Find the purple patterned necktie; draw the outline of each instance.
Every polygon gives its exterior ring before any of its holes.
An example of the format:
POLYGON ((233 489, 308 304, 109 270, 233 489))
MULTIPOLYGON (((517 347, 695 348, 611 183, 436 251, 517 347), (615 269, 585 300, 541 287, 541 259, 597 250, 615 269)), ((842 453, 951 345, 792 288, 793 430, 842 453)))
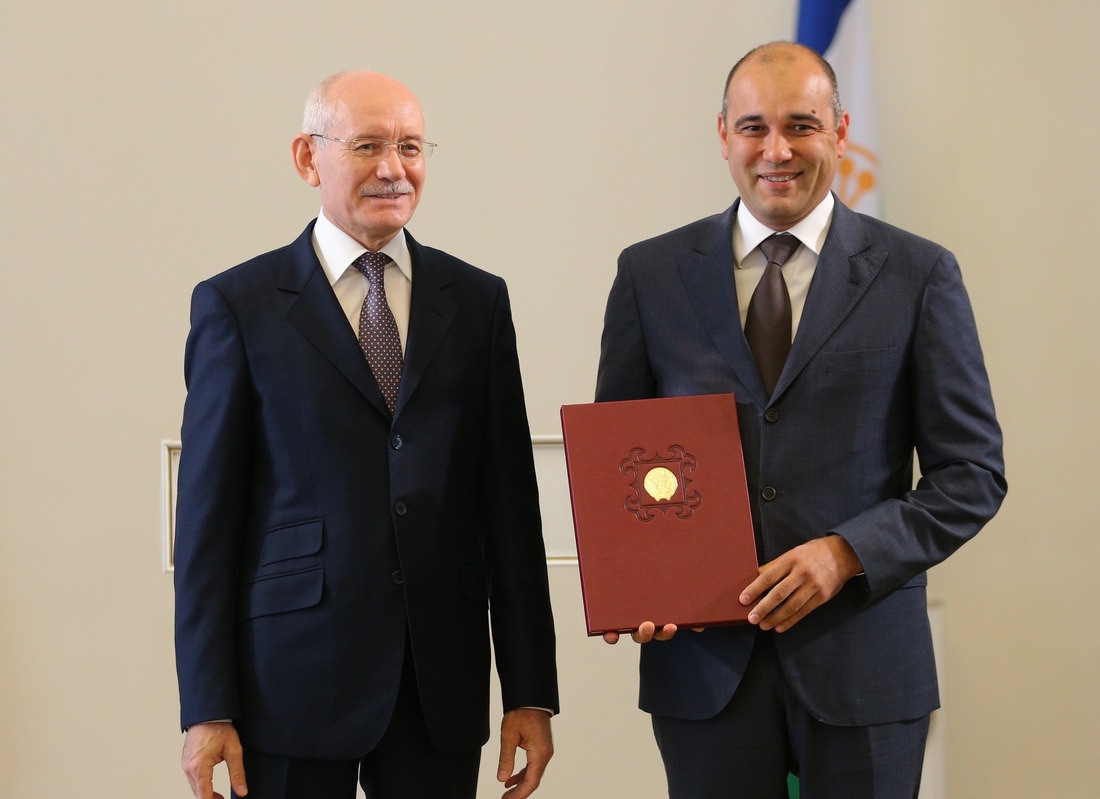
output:
POLYGON ((391 415, 395 408, 401 377, 403 362, 400 339, 396 323, 386 297, 383 277, 386 266, 392 261, 386 254, 367 251, 352 264, 369 279, 370 287, 361 309, 359 325, 359 341, 372 372, 381 390, 391 415))
POLYGON ((790 299, 782 273, 781 267, 801 244, 798 238, 792 235, 775 234, 769 237, 759 245, 768 262, 762 277, 750 300, 745 327, 745 335, 756 362, 757 368, 769 396, 772 394, 791 347, 792 316, 790 299))

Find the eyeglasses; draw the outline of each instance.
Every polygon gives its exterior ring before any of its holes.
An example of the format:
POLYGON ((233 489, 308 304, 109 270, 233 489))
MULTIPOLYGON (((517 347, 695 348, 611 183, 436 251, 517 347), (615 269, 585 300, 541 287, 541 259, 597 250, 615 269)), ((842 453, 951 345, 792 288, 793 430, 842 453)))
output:
POLYGON ((368 160, 375 160, 387 157, 391 150, 395 148, 401 160, 408 162, 430 157, 437 144, 425 141, 411 140, 393 142, 377 138, 358 138, 350 140, 326 136, 318 133, 312 133, 307 135, 330 141, 337 142, 347 145, 349 152, 358 157, 368 160))

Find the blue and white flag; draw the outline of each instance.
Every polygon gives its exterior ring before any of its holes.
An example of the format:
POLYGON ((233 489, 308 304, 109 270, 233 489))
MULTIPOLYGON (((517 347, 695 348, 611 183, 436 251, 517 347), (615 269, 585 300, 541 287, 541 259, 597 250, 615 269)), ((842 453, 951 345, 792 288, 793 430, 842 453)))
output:
POLYGON ((822 54, 833 67, 837 75, 843 106, 851 115, 847 151, 841 162, 833 188, 840 200, 853 210, 879 217, 880 208, 878 188, 880 167, 876 131, 866 6, 868 0, 800 0, 796 41, 822 54))

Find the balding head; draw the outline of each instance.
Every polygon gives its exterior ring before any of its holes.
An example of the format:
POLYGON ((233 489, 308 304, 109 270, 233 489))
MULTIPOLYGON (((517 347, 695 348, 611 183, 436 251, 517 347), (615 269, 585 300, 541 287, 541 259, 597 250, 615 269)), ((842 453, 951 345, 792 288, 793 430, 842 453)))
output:
POLYGON ((403 83, 383 73, 365 70, 337 72, 324 80, 311 92, 306 102, 302 126, 302 133, 329 135, 340 102, 349 95, 368 95, 398 97, 409 99, 419 107, 419 102, 414 94, 403 83))
POLYGON ((843 111, 835 72, 829 63, 819 54, 811 48, 795 43, 779 41, 759 46, 750 51, 735 64, 728 74, 723 91, 721 112, 723 120, 728 121, 728 94, 730 83, 741 67, 751 62, 757 62, 771 70, 780 71, 803 68, 810 64, 815 65, 827 78, 832 88, 831 103, 834 115, 835 125, 839 126, 843 111))

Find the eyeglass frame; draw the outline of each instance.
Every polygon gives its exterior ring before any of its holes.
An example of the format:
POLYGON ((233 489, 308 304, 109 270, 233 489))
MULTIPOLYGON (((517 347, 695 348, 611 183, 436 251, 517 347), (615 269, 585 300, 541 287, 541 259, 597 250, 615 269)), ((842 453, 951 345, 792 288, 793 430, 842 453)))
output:
POLYGON ((349 151, 358 157, 370 160, 380 160, 386 158, 390 152, 395 150, 401 160, 410 162, 429 158, 438 144, 424 140, 417 141, 421 146, 421 151, 417 156, 408 157, 401 152, 400 148, 401 144, 409 144, 409 140, 396 142, 374 137, 360 137, 350 140, 328 136, 318 133, 309 133, 305 135, 348 145, 355 145, 362 142, 374 142, 385 146, 384 150, 378 155, 366 155, 359 153, 353 146, 349 151))

